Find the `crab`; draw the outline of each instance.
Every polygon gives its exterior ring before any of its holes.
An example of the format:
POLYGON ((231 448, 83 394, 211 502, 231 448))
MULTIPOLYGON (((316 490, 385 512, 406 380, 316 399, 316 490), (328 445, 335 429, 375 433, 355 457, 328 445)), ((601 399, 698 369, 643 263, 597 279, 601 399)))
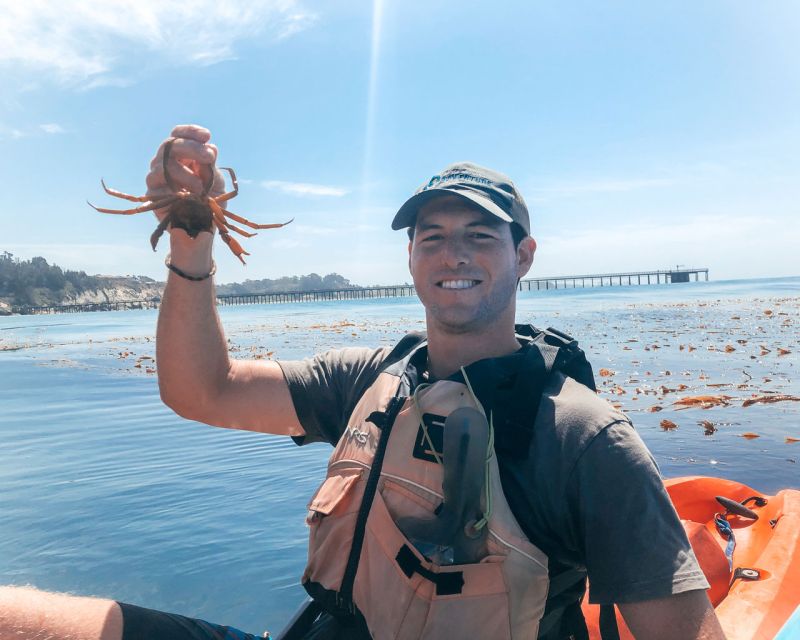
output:
POLYGON ((212 231, 215 226, 220 236, 237 258, 245 265, 242 255, 250 255, 229 232, 229 229, 245 237, 251 237, 257 234, 245 230, 231 223, 229 219, 256 230, 279 228, 289 224, 293 219, 283 223, 258 224, 225 209, 221 204, 238 195, 238 183, 234 170, 225 166, 220 169, 228 172, 231 178, 233 189, 229 192, 216 196, 209 195, 214 181, 214 173, 210 172, 200 193, 193 193, 177 186, 170 176, 167 167, 172 145, 176 139, 172 138, 165 143, 163 155, 163 167, 166 184, 174 192, 169 195, 151 197, 147 196, 134 196, 109 188, 101 178, 101 184, 107 194, 133 202, 145 203, 138 207, 122 210, 101 208, 89 203, 95 210, 103 213, 129 215, 160 209, 168 209, 149 239, 154 252, 161 236, 168 227, 184 229, 190 237, 195 238, 202 231, 212 231))

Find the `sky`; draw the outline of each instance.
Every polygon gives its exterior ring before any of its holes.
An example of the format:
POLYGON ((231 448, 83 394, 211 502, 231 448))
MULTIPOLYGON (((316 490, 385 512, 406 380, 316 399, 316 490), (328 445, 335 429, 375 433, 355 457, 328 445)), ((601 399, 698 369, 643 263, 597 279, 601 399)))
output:
POLYGON ((61 0, 0 0, 0 171, 3 199, 0 249, 23 259, 39 255, 65 268, 97 274, 165 276, 166 236, 153 255, 148 239, 157 222, 149 212, 126 217, 97 214, 86 202, 119 209, 127 205, 101 191, 101 176, 113 188, 141 196, 151 157, 175 124, 196 123, 211 129, 221 165, 236 168, 241 192, 228 209, 258 222, 295 222, 241 242, 251 254, 244 268, 219 240, 215 250, 220 283, 333 271, 360 285, 408 282, 406 235, 389 229, 393 214, 420 184, 452 162, 469 160, 509 174, 526 198, 538 247, 531 277, 708 266, 712 280, 800 274, 800 3, 719 1, 654 3, 635 1, 586 2, 419 0, 192 0, 61 0))

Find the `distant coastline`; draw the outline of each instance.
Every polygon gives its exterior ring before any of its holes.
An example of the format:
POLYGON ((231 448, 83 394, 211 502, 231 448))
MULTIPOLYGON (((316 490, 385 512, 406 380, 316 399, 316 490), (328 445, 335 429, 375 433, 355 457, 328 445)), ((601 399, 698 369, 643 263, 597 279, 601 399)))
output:
MULTIPOLYGON (((165 283, 143 276, 88 276, 85 272, 63 271, 40 256, 23 262, 7 252, 0 254, 0 315, 18 315, 150 309, 159 307, 165 283)), ((414 296, 416 292, 412 284, 360 286, 335 273, 324 276, 313 273, 308 275, 256 280, 216 286, 217 304, 224 305, 261 304, 352 300, 414 296)), ((676 284, 709 279, 709 269, 705 267, 680 267, 673 269, 528 278, 518 281, 519 292, 531 291, 676 284)))
MULTIPOLYGON (((29 260, 22 260, 7 252, 0 252, 0 315, 9 315, 15 307, 34 307, 72 305, 107 305, 111 303, 138 301, 143 303, 160 301, 165 283, 145 276, 123 276, 89 275, 82 271, 65 270, 41 257, 35 257, 29 260)), ((245 282, 217 285, 217 295, 242 295, 285 292, 354 289, 361 289, 339 274, 333 273, 323 276, 313 273, 306 275, 285 277, 277 279, 245 280, 245 282)))

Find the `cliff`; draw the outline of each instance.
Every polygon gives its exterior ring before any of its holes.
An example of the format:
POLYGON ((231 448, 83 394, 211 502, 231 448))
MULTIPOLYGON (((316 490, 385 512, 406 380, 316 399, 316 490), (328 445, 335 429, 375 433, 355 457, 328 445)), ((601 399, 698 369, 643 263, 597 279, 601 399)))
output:
MULTIPOLYGON (((10 314, 13 306, 42 306, 151 300, 160 297, 165 283, 143 276, 111 276, 89 275, 82 271, 63 270, 58 266, 49 264, 42 256, 23 261, 6 252, 0 252, 0 315, 10 314)), ((273 280, 269 279, 254 280, 217 286, 217 294, 222 295, 359 288, 344 277, 334 273, 323 276, 314 273, 302 276, 291 276, 273 280)))

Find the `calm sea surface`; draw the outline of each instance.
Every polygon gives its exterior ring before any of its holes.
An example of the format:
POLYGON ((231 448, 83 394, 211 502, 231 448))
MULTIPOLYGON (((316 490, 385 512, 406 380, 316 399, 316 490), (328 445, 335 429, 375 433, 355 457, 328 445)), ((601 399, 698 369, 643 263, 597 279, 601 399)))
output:
MULTIPOLYGON (((133 311, 0 318, 0 584, 31 584, 46 589, 104 596, 229 624, 254 632, 278 631, 304 596, 298 581, 305 561, 305 504, 321 478, 330 448, 322 444, 299 448, 286 439, 210 427, 180 419, 159 402, 154 359, 155 311, 133 311)), ((723 476, 744 482, 765 493, 800 483, 800 402, 790 400, 741 406, 746 398, 800 394, 800 278, 775 279, 520 293, 518 321, 556 327, 578 338, 594 365, 602 395, 628 412, 667 476, 695 474, 723 476), (700 395, 728 396, 712 408, 679 408, 675 400, 700 395)), ((423 329, 423 308, 411 298, 354 302, 226 307, 220 310, 234 357, 299 359, 325 349, 351 345, 391 345, 407 331, 423 329)))

